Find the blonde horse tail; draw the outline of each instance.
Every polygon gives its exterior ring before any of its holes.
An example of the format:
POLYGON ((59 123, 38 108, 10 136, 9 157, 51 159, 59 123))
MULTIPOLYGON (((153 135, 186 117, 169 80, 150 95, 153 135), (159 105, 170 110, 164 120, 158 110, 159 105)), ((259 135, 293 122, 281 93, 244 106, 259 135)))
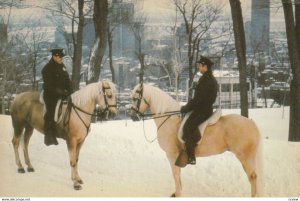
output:
POLYGON ((258 197, 263 197, 264 195, 264 173, 263 148, 263 140, 261 135, 259 132, 259 139, 257 148, 256 153, 254 160, 254 166, 256 174, 256 187, 257 193, 256 193, 258 197))

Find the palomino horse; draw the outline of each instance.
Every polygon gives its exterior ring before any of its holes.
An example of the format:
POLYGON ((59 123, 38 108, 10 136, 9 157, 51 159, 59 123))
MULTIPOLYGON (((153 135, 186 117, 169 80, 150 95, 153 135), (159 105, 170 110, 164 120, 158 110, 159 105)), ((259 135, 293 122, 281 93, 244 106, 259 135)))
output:
MULTIPOLYGON (((73 181, 73 186, 75 190, 80 190, 83 182, 78 173, 77 166, 80 150, 88 134, 91 121, 91 116, 96 106, 99 105, 100 110, 109 112, 106 114, 111 118, 117 114, 116 101, 116 90, 114 84, 109 81, 104 81, 90 84, 83 88, 77 91, 71 95, 72 103, 72 107, 69 115, 69 121, 66 123, 62 121, 57 124, 57 137, 65 139, 67 144, 69 154, 71 169, 71 178, 73 181)), ((29 141, 34 129, 36 129, 42 133, 44 132, 43 105, 39 100, 40 93, 36 92, 25 92, 18 95, 14 100, 11 107, 11 114, 14 131, 12 142, 14 148, 16 163, 17 164, 19 173, 24 173, 25 171, 21 163, 18 151, 21 136, 24 135, 24 155, 25 161, 28 167, 26 171, 31 172, 35 171, 29 159, 28 148, 29 141)), ((62 106, 62 115, 67 110, 67 106, 62 106)))
MULTIPOLYGON (((258 196, 262 193, 260 184, 262 184, 262 158, 261 137, 260 133, 254 122, 247 118, 234 114, 223 116, 221 116, 217 123, 206 128, 204 135, 196 148, 196 156, 201 157, 214 155, 229 151, 233 152, 240 161, 247 175, 251 185, 251 196, 258 196)), ((132 118, 136 120, 137 115, 142 115, 149 108, 154 115, 155 123, 158 129, 157 134, 157 139, 160 146, 166 153, 168 159, 172 170, 176 188, 175 193, 172 194, 173 197, 181 196, 182 186, 181 184, 180 167, 176 166, 175 162, 180 152, 184 149, 184 145, 179 140, 177 134, 182 120, 179 115, 168 115, 173 111, 179 111, 180 107, 179 103, 166 93, 158 88, 144 84, 138 84, 134 89, 132 93, 133 102, 132 109, 132 118), (160 118, 156 117, 163 116, 160 118)))

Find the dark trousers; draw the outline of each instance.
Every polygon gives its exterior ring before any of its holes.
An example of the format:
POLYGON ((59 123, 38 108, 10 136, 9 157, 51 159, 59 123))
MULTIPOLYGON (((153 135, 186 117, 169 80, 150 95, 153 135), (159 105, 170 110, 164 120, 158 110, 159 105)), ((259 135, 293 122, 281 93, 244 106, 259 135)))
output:
POLYGON ((196 112, 194 111, 189 117, 186 122, 183 128, 183 139, 185 142, 187 154, 190 156, 190 155, 194 155, 196 144, 197 146, 197 143, 201 138, 200 132, 199 131, 198 126, 206 120, 211 116, 210 112, 208 113, 202 113, 196 112))
POLYGON ((52 97, 49 95, 44 95, 44 100, 46 107, 46 113, 44 117, 44 119, 45 125, 44 123, 45 134, 49 134, 51 131, 49 130, 55 130, 55 126, 54 117, 55 109, 57 102, 58 98, 52 97))

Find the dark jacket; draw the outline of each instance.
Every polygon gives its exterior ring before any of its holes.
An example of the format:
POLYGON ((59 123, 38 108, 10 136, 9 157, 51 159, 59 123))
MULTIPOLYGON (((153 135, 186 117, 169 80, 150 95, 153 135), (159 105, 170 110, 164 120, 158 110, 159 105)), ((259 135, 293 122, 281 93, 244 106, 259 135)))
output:
POLYGON ((194 111, 194 112, 203 114, 204 115, 211 115, 213 111, 213 105, 216 99, 218 90, 218 84, 216 80, 211 71, 208 71, 203 74, 199 80, 197 85, 196 85, 194 97, 184 106, 181 108, 181 112, 186 113, 190 111, 194 111))
POLYGON ((67 71, 64 65, 65 64, 60 64, 56 63, 52 58, 45 66, 42 71, 42 75, 44 82, 43 89, 44 87, 44 95, 53 99, 57 99, 57 98, 69 96, 73 91, 72 88, 72 84, 67 71))

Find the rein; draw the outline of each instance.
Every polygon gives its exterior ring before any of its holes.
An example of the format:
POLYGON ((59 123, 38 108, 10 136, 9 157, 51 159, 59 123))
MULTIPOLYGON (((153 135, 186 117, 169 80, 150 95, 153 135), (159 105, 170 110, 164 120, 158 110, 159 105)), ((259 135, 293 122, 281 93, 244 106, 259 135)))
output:
POLYGON ((138 95, 136 108, 132 107, 131 110, 132 110, 139 116, 137 116, 139 120, 142 119, 143 121, 143 125, 144 135, 146 140, 151 143, 155 141, 156 139, 156 138, 152 140, 148 140, 145 134, 145 130, 144 123, 145 120, 156 119, 160 118, 167 117, 157 128, 157 132, 171 116, 181 114, 181 112, 179 111, 171 111, 165 112, 161 114, 157 114, 153 113, 143 114, 143 113, 139 111, 142 100, 150 107, 150 105, 148 101, 143 97, 144 88, 143 85, 143 81, 140 86, 140 89, 135 91, 138 95))
POLYGON ((92 124, 87 125, 84 121, 80 115, 78 111, 82 112, 83 113, 92 117, 103 117, 104 115, 108 116, 107 110, 108 111, 110 107, 117 107, 117 105, 109 105, 107 98, 106 89, 110 89, 110 87, 107 87, 103 86, 102 88, 105 104, 106 105, 105 109, 100 112, 95 113, 97 114, 87 112, 74 104, 70 96, 68 98, 66 111, 63 118, 63 125, 68 127, 70 118, 71 110, 73 108, 76 114, 81 121, 83 123, 87 130, 87 134, 89 132, 90 126, 92 124))
POLYGON ((153 140, 149 140, 146 136, 146 134, 144 122, 145 120, 156 119, 160 118, 167 117, 157 128, 157 133, 159 130, 164 124, 171 116, 181 114, 180 111, 169 111, 171 112, 167 112, 159 116, 154 116, 158 114, 144 114, 140 112, 138 113, 141 115, 143 122, 143 128, 144 136, 147 142, 152 143, 158 138, 156 136, 153 140))

